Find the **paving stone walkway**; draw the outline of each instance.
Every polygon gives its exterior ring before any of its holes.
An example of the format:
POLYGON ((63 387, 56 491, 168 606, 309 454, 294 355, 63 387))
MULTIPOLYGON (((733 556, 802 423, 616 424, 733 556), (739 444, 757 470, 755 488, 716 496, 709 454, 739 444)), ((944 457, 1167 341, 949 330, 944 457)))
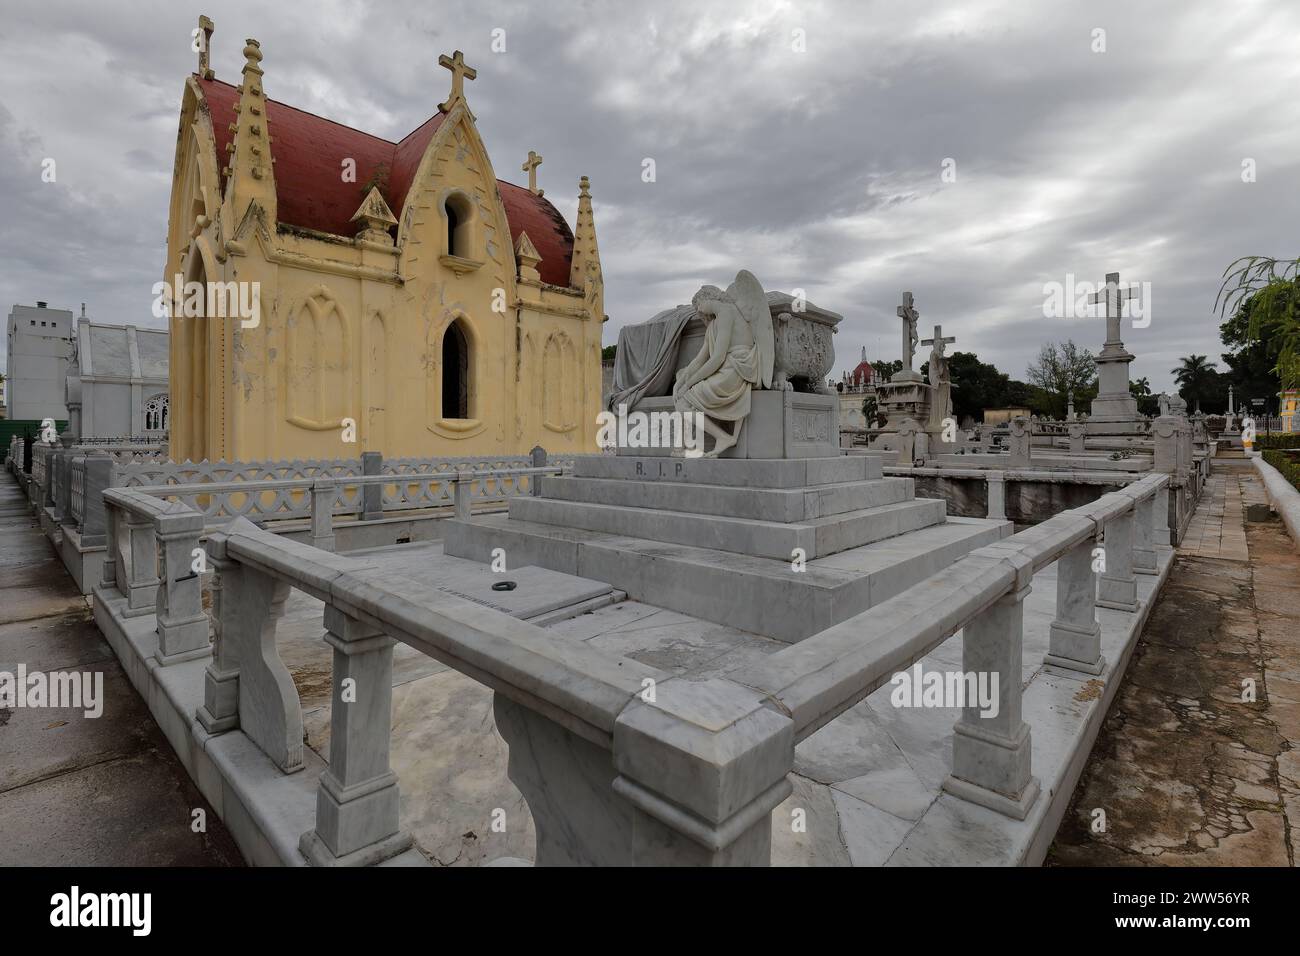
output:
POLYGON ((1245 521, 1249 506, 1267 501, 1250 461, 1216 459, 1207 491, 1192 520, 1193 527, 1149 622, 1047 858, 1048 865, 1293 866, 1300 862, 1297 845, 1300 840, 1300 556, 1279 520, 1245 521))
POLYGON ((242 865, 241 855, 214 810, 203 800, 91 619, 88 600, 81 596, 27 507, 26 498, 9 473, 0 473, 0 671, 15 675, 22 664, 28 672, 85 672, 103 674, 103 715, 88 719, 83 709, 0 707, 0 865, 129 866, 133 865, 212 866, 242 865), (205 810, 206 833, 192 832, 193 810, 205 810))

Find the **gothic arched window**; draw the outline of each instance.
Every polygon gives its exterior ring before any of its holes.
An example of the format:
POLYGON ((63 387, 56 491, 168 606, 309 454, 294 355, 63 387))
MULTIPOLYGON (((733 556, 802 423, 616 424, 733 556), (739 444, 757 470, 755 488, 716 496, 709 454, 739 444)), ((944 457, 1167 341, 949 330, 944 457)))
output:
POLYGON ((469 344, 458 320, 452 322, 444 333, 442 347, 442 418, 447 419, 469 419, 469 373, 470 365, 469 344))
POLYGON ((168 426, 168 419, 169 399, 166 394, 153 396, 144 403, 144 426, 146 432, 158 432, 165 431, 168 426))

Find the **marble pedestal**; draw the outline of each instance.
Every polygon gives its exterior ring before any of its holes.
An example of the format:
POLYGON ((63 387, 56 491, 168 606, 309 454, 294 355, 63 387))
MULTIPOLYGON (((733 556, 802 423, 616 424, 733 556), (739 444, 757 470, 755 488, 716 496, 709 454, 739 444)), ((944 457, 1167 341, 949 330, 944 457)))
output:
POLYGON ((870 448, 877 451, 897 451, 900 446, 899 427, 904 420, 911 418, 924 428, 929 419, 932 389, 916 371, 904 370, 895 374, 890 381, 877 388, 877 401, 886 413, 888 421, 871 443, 870 448))
MULTIPOLYGON (((839 453, 839 396, 784 390, 756 390, 751 393, 751 413, 744 422, 738 442, 719 456, 724 459, 795 459, 836 457, 839 453)), ((676 411, 672 396, 643 398, 632 411, 651 413, 676 411)), ((616 452, 622 456, 652 457, 673 456, 672 448, 620 448, 616 452)), ((711 438, 706 441, 705 450, 713 445, 711 438)), ((723 427, 734 428, 734 422, 723 427)))

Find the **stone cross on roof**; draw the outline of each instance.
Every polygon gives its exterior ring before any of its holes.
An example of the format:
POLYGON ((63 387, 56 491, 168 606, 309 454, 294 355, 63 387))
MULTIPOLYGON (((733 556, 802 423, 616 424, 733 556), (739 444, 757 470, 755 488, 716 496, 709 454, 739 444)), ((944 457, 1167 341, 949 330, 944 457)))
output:
POLYGON ((462 51, 456 50, 452 56, 440 55, 438 63, 451 71, 453 76, 451 93, 447 101, 438 106, 444 112, 449 112, 456 101, 464 98, 463 79, 475 80, 477 75, 476 70, 465 65, 462 51))
POLYGON ((537 175, 536 170, 543 162, 543 157, 538 154, 534 151, 530 149, 527 160, 523 165, 521 169, 529 174, 529 190, 536 195, 542 196, 543 192, 537 188, 537 175))
POLYGON ((209 50, 212 35, 214 31, 214 22, 205 15, 200 15, 198 22, 198 27, 194 32, 197 51, 199 55, 198 74, 202 79, 212 79, 215 75, 210 67, 210 54, 209 50))
POLYGON ((913 306, 914 301, 911 291, 903 292, 902 304, 896 308, 896 314, 904 321, 902 340, 902 357, 905 371, 912 371, 915 349, 918 342, 917 322, 919 318, 919 313, 913 306))
POLYGON ((1107 334, 1105 344, 1121 344, 1120 326, 1124 302, 1139 298, 1136 287, 1119 287, 1119 273, 1108 273, 1104 288, 1090 295, 1090 304, 1104 304, 1107 323, 1107 334))

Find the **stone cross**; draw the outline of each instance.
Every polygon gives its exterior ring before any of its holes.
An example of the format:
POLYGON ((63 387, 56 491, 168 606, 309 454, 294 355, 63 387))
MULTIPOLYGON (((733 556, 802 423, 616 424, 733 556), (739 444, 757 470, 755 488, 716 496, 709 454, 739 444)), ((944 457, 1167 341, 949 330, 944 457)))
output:
POLYGON ((941 324, 934 327, 933 337, 927 339, 921 340, 920 344, 924 346, 932 346, 938 343, 939 351, 942 355, 944 345, 949 344, 955 344, 957 338, 953 337, 944 337, 942 334, 941 324))
POLYGON ((1090 294, 1090 302, 1097 305, 1104 304, 1107 323, 1107 333, 1105 344, 1121 344, 1120 326, 1124 302, 1139 297, 1136 288, 1132 287, 1121 288, 1119 284, 1119 273, 1108 273, 1104 289, 1090 294))
POLYGON ((451 58, 446 55, 440 55, 438 63, 452 72, 453 79, 451 93, 447 101, 439 105, 440 110, 448 112, 457 99, 463 99, 463 79, 475 80, 477 75, 476 70, 465 65, 462 51, 456 50, 451 58))
POLYGON ((902 357, 904 365, 904 371, 912 371, 913 367, 915 348, 918 342, 917 323, 920 314, 913 306, 913 294, 908 291, 903 293, 902 304, 896 308, 896 313, 904 322, 902 333, 902 357))
POLYGON ((212 79, 214 75, 210 67, 210 55, 209 51, 211 38, 214 31, 214 22, 205 15, 200 15, 198 23, 198 31, 202 33, 202 38, 198 41, 200 45, 198 50, 199 58, 198 75, 204 79, 212 79))
POLYGON ((539 155, 534 151, 530 150, 526 161, 520 169, 529 174, 529 191, 541 197, 542 193, 537 187, 537 175, 536 171, 543 161, 543 157, 539 155))

